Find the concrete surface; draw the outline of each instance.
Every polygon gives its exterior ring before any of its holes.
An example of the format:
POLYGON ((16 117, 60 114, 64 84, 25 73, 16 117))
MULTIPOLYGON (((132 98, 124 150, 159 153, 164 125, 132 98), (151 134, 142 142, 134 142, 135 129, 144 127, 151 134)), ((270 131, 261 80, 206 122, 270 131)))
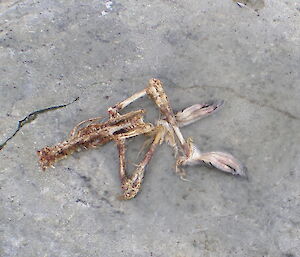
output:
MULTIPOLYGON (((300 154, 299 149, 300 101, 300 2, 295 0, 279 1, 239 1, 250 4, 240 8, 234 1, 189 0, 119 1, 15 1, 0 1, 0 141, 4 142, 15 130, 20 120, 30 113, 43 108, 67 103, 79 96, 80 99, 66 107, 38 114, 34 120, 25 124, 0 152, 0 231, 0 256, 131 256, 207 256, 211 257, 248 256, 293 257, 300 256, 300 154), (87 118, 102 115, 108 107, 143 88, 152 76, 162 80, 175 110, 195 103, 215 99, 226 100, 223 109, 215 115, 184 129, 185 136, 193 136, 195 142, 204 150, 226 150, 238 157, 248 168, 248 182, 205 167, 188 167, 188 178, 191 182, 182 181, 174 172, 174 160, 171 149, 165 145, 161 147, 148 168, 142 190, 136 199, 125 202, 116 199, 120 192, 116 146, 112 143, 98 149, 79 153, 57 164, 56 168, 41 172, 37 162, 36 150, 63 140, 76 123, 87 118)), ((141 107, 150 108, 150 116, 157 117, 156 111, 149 100, 145 99, 129 109, 141 107)), ((129 158, 134 163, 141 143, 140 138, 130 147, 129 158)))

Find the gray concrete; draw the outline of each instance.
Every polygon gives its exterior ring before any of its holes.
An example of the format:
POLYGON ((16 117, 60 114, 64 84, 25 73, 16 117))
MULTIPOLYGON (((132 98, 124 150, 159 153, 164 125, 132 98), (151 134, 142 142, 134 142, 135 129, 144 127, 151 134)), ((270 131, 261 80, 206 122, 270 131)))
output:
MULTIPOLYGON (((0 2, 0 143, 9 137, 15 130, 19 121, 31 112, 47 107, 68 103, 77 97, 81 98, 67 107, 39 114, 36 119, 24 125, 0 152, 0 256, 57 256, 61 257, 88 256, 203 256, 211 257, 238 256, 300 257, 300 157, 299 146, 300 110, 299 106, 300 94, 300 3, 296 0, 281 1, 269 0, 252 3, 241 9, 234 1, 187 0, 121 1, 15 1, 7 0, 0 2), (120 194, 116 146, 112 143, 98 149, 79 153, 57 164, 56 168, 41 172, 37 162, 36 150, 63 140, 74 125, 81 120, 104 114, 108 107, 143 88, 152 76, 162 80, 175 110, 195 103, 215 99, 226 100, 223 109, 214 115, 183 130, 185 136, 191 136, 204 151, 226 150, 238 157, 248 168, 248 182, 205 167, 187 168, 189 182, 183 181, 174 173, 174 160, 171 149, 165 145, 161 147, 148 168, 142 190, 136 199, 124 203, 116 198, 120 194)), ((130 108, 146 107, 152 117, 158 117, 151 102, 145 99, 130 108)), ((141 143, 139 139, 130 147, 129 158, 134 163, 141 143)))

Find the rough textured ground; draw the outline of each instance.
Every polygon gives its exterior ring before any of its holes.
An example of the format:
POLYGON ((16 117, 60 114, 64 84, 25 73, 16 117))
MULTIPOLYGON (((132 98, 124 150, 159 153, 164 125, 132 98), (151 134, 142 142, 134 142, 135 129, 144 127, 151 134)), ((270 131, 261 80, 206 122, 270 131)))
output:
MULTIPOLYGON (((0 256, 64 256, 173 256, 177 257, 190 256, 220 257, 245 256, 300 257, 300 141, 299 137, 300 117, 300 74, 300 5, 298 1, 243 1, 249 7, 240 7, 233 1, 186 0, 120 1, 32 1, 7 1, 0 1, 0 142, 4 142, 15 130, 20 120, 30 113, 43 108, 64 104, 79 99, 66 107, 38 114, 34 120, 25 124, 0 152, 0 256), (56 168, 42 172, 39 168, 35 151, 46 145, 52 145, 64 139, 72 127, 79 121, 103 114, 108 107, 146 86, 150 77, 157 77, 165 83, 165 88, 175 109, 212 99, 223 99, 226 103, 220 112, 183 130, 185 136, 193 136, 194 140, 204 151, 225 150, 235 155, 247 166, 249 179, 242 180, 205 167, 188 167, 188 178, 191 182, 182 181, 174 172, 174 160, 170 149, 166 146, 161 147, 148 168, 142 190, 136 199, 126 202, 117 200, 119 190, 117 151, 113 143, 95 150, 79 153, 57 164, 56 168)), ((150 116, 158 117, 150 101, 145 98, 130 109, 140 106, 150 109, 150 116)), ((129 159, 136 163, 136 153, 140 148, 141 140, 136 140, 137 145, 131 145, 129 159)))

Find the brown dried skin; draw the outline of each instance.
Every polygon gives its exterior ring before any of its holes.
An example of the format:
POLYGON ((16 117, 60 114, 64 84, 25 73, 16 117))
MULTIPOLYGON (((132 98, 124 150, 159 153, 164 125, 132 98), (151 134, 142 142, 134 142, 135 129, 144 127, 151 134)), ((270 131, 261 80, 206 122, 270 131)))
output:
MULTIPOLYGON (((153 125, 150 123, 144 123, 143 118, 144 110, 140 110, 117 116, 102 123, 91 124, 79 129, 77 125, 72 131, 70 138, 52 147, 46 147, 38 151, 40 164, 43 170, 53 165, 55 162, 64 158, 76 151, 83 149, 93 148, 107 143, 113 140, 124 139, 147 133, 153 130, 153 125)), ((86 122, 81 122, 80 125, 84 124, 86 122)))
MULTIPOLYGON (((97 131, 93 131, 92 136, 91 134, 74 138, 64 141, 54 146, 50 147, 46 147, 38 151, 37 152, 39 157, 39 161, 41 166, 43 170, 51 166, 56 162, 67 157, 76 151, 78 151, 81 149, 86 149, 98 146, 105 144, 111 140, 111 136, 110 136, 104 131, 99 130, 97 131)), ((91 128, 86 128, 89 129, 91 128)))
POLYGON ((139 191, 141 187, 143 180, 147 164, 151 161, 153 155, 158 145, 159 145, 163 142, 165 133, 163 127, 159 125, 155 129, 155 136, 152 143, 144 157, 144 159, 140 162, 130 178, 127 176, 126 167, 125 154, 126 156, 126 147, 124 139, 117 141, 118 151, 119 149, 120 165, 120 170, 121 186, 123 193, 119 198, 121 200, 129 200, 135 197, 139 191))
POLYGON ((147 88, 146 87, 146 92, 158 107, 161 113, 166 116, 166 120, 173 126, 177 124, 173 111, 170 105, 166 94, 164 91, 163 86, 160 80, 156 79, 151 79, 147 88))
POLYGON ((168 100, 166 93, 164 91, 163 86, 160 80, 156 79, 151 79, 149 82, 148 86, 146 89, 146 91, 148 95, 154 102, 158 107, 160 111, 165 117, 165 119, 172 127, 176 136, 180 143, 180 147, 181 147, 184 153, 184 155, 187 155, 189 151, 188 146, 181 132, 177 123, 176 118, 168 100))

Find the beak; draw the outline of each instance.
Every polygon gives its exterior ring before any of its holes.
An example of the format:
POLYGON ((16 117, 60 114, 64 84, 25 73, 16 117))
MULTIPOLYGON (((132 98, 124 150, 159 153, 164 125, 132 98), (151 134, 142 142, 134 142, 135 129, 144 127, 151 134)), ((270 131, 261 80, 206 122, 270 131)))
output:
POLYGON ((189 139, 186 146, 188 150, 188 155, 180 157, 177 162, 178 166, 185 166, 185 165, 189 166, 201 164, 205 164, 216 168, 222 171, 229 173, 233 175, 238 175, 243 177, 247 177, 246 173, 246 169, 235 157, 228 153, 220 152, 210 152, 202 153, 190 139, 189 139))
POLYGON ((219 109, 222 105, 224 101, 213 101, 203 104, 196 104, 189 107, 179 112, 175 115, 177 123, 178 123, 179 127, 181 127, 186 126, 199 120, 213 113, 219 109))

